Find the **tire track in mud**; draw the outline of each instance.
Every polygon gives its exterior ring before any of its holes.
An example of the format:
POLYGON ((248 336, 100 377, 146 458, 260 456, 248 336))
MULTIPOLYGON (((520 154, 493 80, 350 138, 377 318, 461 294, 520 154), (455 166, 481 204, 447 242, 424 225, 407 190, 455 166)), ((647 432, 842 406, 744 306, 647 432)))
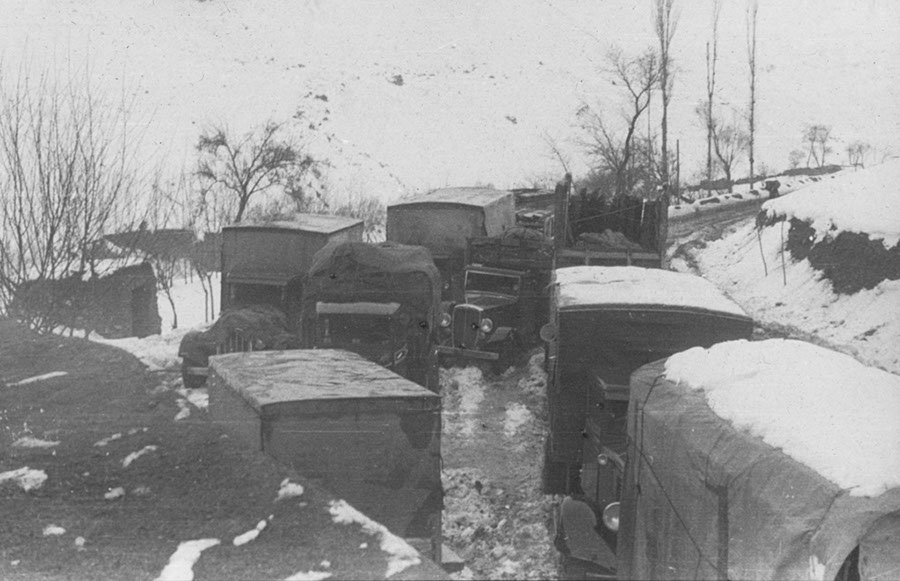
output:
POLYGON ((444 541, 468 564, 464 571, 453 575, 457 579, 552 579, 557 577, 557 557, 549 531, 552 498, 541 494, 540 483, 543 441, 547 431, 545 386, 546 377, 543 371, 543 353, 537 353, 524 365, 512 368, 500 376, 486 374, 476 367, 458 368, 440 371, 445 413, 442 448, 445 501, 443 520, 444 541))

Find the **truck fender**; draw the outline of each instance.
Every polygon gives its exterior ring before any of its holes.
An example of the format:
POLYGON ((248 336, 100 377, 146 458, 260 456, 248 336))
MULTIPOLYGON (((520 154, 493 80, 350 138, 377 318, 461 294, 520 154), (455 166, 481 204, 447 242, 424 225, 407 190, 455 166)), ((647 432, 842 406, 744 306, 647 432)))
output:
POLYGON ((514 329, 511 327, 500 327, 494 331, 488 339, 486 343, 490 344, 508 340, 513 338, 514 334, 514 329))

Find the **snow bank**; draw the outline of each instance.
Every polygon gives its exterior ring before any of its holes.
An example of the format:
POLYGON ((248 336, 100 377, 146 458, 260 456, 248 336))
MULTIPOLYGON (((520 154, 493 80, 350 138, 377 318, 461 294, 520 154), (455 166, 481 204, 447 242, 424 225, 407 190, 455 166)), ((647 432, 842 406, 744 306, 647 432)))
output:
POLYGON ((559 285, 560 307, 576 307, 582 305, 609 304, 669 305, 690 308, 716 311, 741 316, 748 316, 739 306, 725 296, 712 284, 700 277, 671 271, 633 267, 576 266, 556 269, 553 280, 559 285))
POLYGON ((836 179, 817 182, 787 196, 768 201, 762 207, 770 217, 794 218, 811 224, 819 240, 828 235, 833 237, 844 231, 868 234, 870 239, 882 239, 885 248, 893 248, 900 240, 900 159, 894 159, 880 165, 856 171, 843 171, 836 179))
POLYGON ((725 238, 709 243, 697 257, 697 263, 703 275, 738 303, 760 324, 816 337, 830 346, 854 355, 866 363, 900 374, 900 299, 900 281, 884 281, 871 290, 863 290, 851 295, 836 295, 828 281, 805 260, 794 262, 786 251, 782 254, 781 237, 776 228, 768 228, 758 233, 752 223, 747 223, 725 238))
POLYGON ((717 344, 708 349, 694 348, 670 357, 665 366, 668 379, 703 390, 711 408, 717 415, 734 423, 736 428, 745 429, 831 480, 854 496, 876 496, 900 483, 900 377, 862 364, 849 356, 799 341, 775 339, 760 342, 736 341, 717 344))

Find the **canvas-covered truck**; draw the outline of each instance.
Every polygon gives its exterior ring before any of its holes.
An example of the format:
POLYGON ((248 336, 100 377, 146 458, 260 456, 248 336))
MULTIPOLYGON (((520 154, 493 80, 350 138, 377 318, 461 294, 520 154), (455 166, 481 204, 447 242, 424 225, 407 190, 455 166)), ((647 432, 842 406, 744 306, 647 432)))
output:
POLYGON ((772 339, 758 342, 734 341, 686 351, 646 366, 632 374, 627 419, 628 449, 618 534, 619 579, 731 579, 872 581, 898 578, 900 566, 900 377, 862 364, 849 356, 800 341, 772 339))
POLYGON ((552 266, 552 244, 537 230, 520 226, 506 230, 501 236, 470 238, 467 244, 466 264, 463 281, 464 293, 463 300, 450 305, 441 323, 449 333, 449 340, 445 340, 437 351, 445 357, 470 358, 495 361, 497 371, 505 370, 515 355, 538 341, 538 331, 547 320, 547 287, 552 266))
POLYGON ((296 348, 301 346, 299 321, 304 279, 316 252, 332 241, 362 241, 363 221, 355 219, 329 215, 299 214, 289 221, 280 221, 263 224, 237 224, 223 228, 221 255, 221 314, 208 330, 187 332, 179 347, 179 355, 182 359, 182 378, 187 387, 198 387, 205 382, 208 359, 212 354, 238 351, 296 348))
MULTIPOLYGON (((441 564, 441 520, 443 497, 441 478, 441 400, 440 396, 357 354, 341 350, 299 350, 225 354, 210 358, 209 412, 211 420, 233 438, 269 456, 333 493, 335 502, 350 504, 376 523, 362 524, 367 530, 379 523, 391 531, 368 530, 381 539, 381 547, 389 557, 411 561, 419 557, 390 541, 393 535, 403 538, 422 553, 441 564)), ((310 515, 309 525, 314 527, 318 518, 310 515)))
POLYGON ((562 554, 566 578, 615 578, 616 531, 599 525, 603 518, 612 519, 623 491, 622 472, 626 458, 626 410, 630 399, 629 378, 633 372, 643 365, 689 348, 750 337, 754 323, 740 308, 706 280, 696 276, 664 270, 633 267, 605 267, 583 266, 556 269, 550 287, 550 321, 540 332, 545 341, 548 376, 549 435, 545 447, 543 486, 545 493, 567 495, 557 509, 555 544, 562 554))
POLYGON ((467 241, 469 238, 498 236, 515 225, 515 205, 513 192, 479 187, 454 187, 435 190, 399 201, 387 207, 386 240, 402 244, 423 246, 429 250, 441 274, 443 301, 461 301, 463 296, 463 274, 467 241))
POLYGON ((304 346, 308 348, 338 348, 353 351, 435 392, 439 391, 435 349, 436 335, 440 313, 440 275, 427 248, 390 243, 372 244, 357 242, 329 244, 316 254, 306 280, 303 303, 304 346))

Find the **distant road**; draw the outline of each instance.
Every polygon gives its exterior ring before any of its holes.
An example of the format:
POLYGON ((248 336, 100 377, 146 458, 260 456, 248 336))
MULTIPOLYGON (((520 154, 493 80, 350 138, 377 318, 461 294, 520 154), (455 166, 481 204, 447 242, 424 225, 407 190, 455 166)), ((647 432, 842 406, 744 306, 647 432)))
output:
POLYGON ((717 238, 725 227, 747 218, 756 216, 765 200, 752 199, 746 201, 717 204, 710 204, 698 213, 688 214, 669 219, 669 225, 668 236, 670 244, 682 244, 690 239, 696 239, 701 234, 703 239, 717 238))

